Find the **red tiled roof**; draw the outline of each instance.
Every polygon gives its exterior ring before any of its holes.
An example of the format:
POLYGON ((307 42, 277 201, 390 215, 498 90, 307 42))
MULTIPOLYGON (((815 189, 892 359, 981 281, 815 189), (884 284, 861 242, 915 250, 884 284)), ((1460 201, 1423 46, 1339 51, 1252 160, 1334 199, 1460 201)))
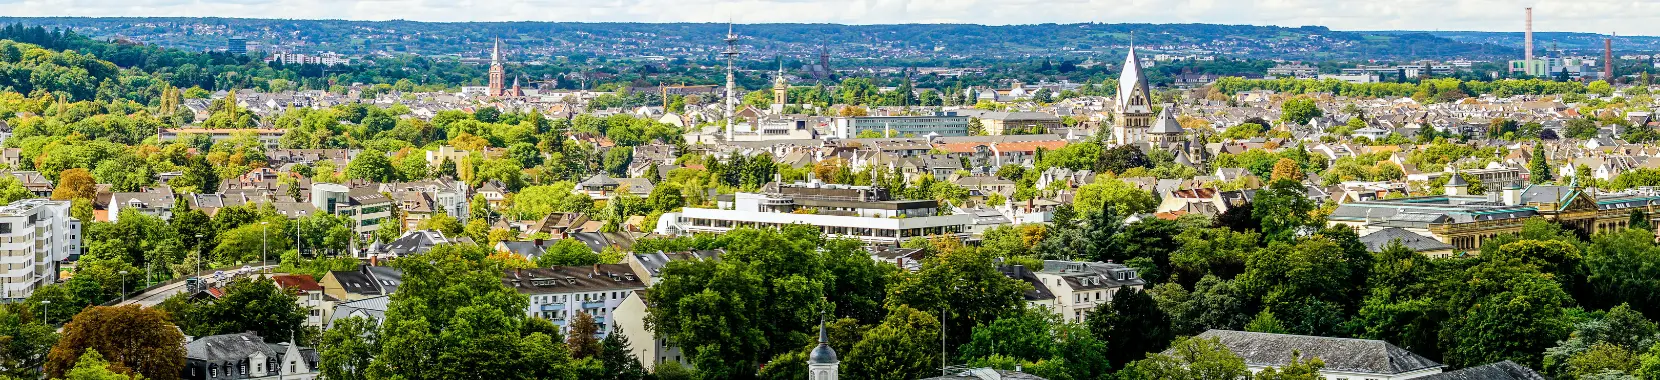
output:
POLYGON ((293 288, 305 292, 320 291, 324 288, 309 275, 278 275, 272 277, 273 281, 280 287, 286 289, 293 288))
POLYGON ((1037 141, 1017 142, 997 143, 996 147, 998 151, 1003 152, 1017 151, 1024 152, 1029 152, 1034 151, 1038 148, 1042 148, 1051 151, 1059 149, 1067 145, 1067 141, 1055 140, 1048 141, 1037 141))

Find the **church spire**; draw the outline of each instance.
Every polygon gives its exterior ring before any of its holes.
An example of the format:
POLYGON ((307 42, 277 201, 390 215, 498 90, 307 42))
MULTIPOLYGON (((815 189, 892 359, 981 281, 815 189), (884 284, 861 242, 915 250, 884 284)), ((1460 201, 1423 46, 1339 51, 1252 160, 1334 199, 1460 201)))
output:
POLYGON ((492 52, 491 59, 492 64, 497 64, 500 60, 500 49, 501 41, 499 37, 494 39, 494 44, 492 52))
POLYGON ((839 380, 839 361, 836 353, 829 345, 825 317, 821 309, 819 328, 819 344, 811 351, 808 359, 809 373, 809 380, 839 380))

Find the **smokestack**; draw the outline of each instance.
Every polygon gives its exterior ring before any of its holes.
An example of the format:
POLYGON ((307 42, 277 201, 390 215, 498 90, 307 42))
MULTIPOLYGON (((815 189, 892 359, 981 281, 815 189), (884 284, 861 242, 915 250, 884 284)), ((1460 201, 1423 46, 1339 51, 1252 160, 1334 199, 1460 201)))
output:
POLYGON ((1533 27, 1532 7, 1526 8, 1525 35, 1525 54, 1524 59, 1528 65, 1532 65, 1534 50, 1533 27))
POLYGON ((1604 80, 1612 82, 1614 73, 1612 49, 1612 38, 1605 38, 1605 43, 1604 80))

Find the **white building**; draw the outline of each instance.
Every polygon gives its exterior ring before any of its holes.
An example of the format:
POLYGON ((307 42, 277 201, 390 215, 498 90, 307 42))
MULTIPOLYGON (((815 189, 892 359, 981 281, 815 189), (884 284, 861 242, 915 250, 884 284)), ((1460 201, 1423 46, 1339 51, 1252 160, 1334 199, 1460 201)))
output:
POLYGON ((588 313, 599 327, 596 337, 601 338, 611 331, 611 326, 616 320, 614 312, 630 294, 646 288, 644 284, 626 264, 600 264, 592 266, 569 266, 506 271, 503 280, 504 284, 527 296, 530 302, 526 312, 531 317, 546 319, 561 327, 561 333, 569 333, 571 321, 580 313, 588 313))
POLYGON ((360 187, 349 187, 345 185, 328 183, 316 183, 311 187, 311 203, 318 211, 346 217, 353 221, 353 232, 361 234, 369 234, 379 229, 381 223, 386 222, 391 215, 392 204, 391 199, 382 194, 377 187, 364 186, 360 187))
POLYGON ((1054 296, 1054 312, 1069 322, 1082 322, 1088 317, 1088 313, 1100 305, 1111 302, 1114 293, 1123 288, 1143 289, 1146 281, 1139 277, 1135 269, 1122 264, 1112 263, 1045 260, 1043 269, 1035 272, 1035 276, 1054 296))
POLYGON ((38 198, 20 200, 0 208, 0 263, 6 268, 3 277, 6 301, 16 301, 30 296, 34 290, 58 280, 58 263, 81 251, 82 228, 81 222, 70 215, 71 202, 38 198))
POLYGON ((658 233, 668 235, 704 233, 723 233, 739 227, 777 227, 798 224, 820 227, 824 234, 834 237, 855 238, 870 244, 895 245, 916 237, 945 236, 967 239, 974 220, 972 215, 943 213, 938 202, 931 200, 891 200, 885 188, 808 183, 778 186, 762 193, 739 193, 718 198, 718 209, 686 208, 680 213, 666 213, 658 224, 658 233))

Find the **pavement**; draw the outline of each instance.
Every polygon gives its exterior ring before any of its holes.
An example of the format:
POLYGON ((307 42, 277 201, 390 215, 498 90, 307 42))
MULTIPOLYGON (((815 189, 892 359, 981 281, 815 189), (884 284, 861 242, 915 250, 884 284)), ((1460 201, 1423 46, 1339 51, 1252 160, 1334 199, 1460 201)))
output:
MULTIPOLYGON (((161 286, 131 297, 126 300, 119 303, 118 305, 139 305, 146 308, 156 306, 174 295, 185 292, 187 283, 186 281, 180 281, 170 284, 161 286)), ((258 267, 251 267, 247 272, 238 274, 239 271, 223 271, 224 277, 224 281, 242 274, 251 274, 260 270, 276 268, 273 266, 260 266, 258 267)), ((212 282, 219 282, 219 280, 214 280, 214 274, 207 274, 202 277, 212 282)))

